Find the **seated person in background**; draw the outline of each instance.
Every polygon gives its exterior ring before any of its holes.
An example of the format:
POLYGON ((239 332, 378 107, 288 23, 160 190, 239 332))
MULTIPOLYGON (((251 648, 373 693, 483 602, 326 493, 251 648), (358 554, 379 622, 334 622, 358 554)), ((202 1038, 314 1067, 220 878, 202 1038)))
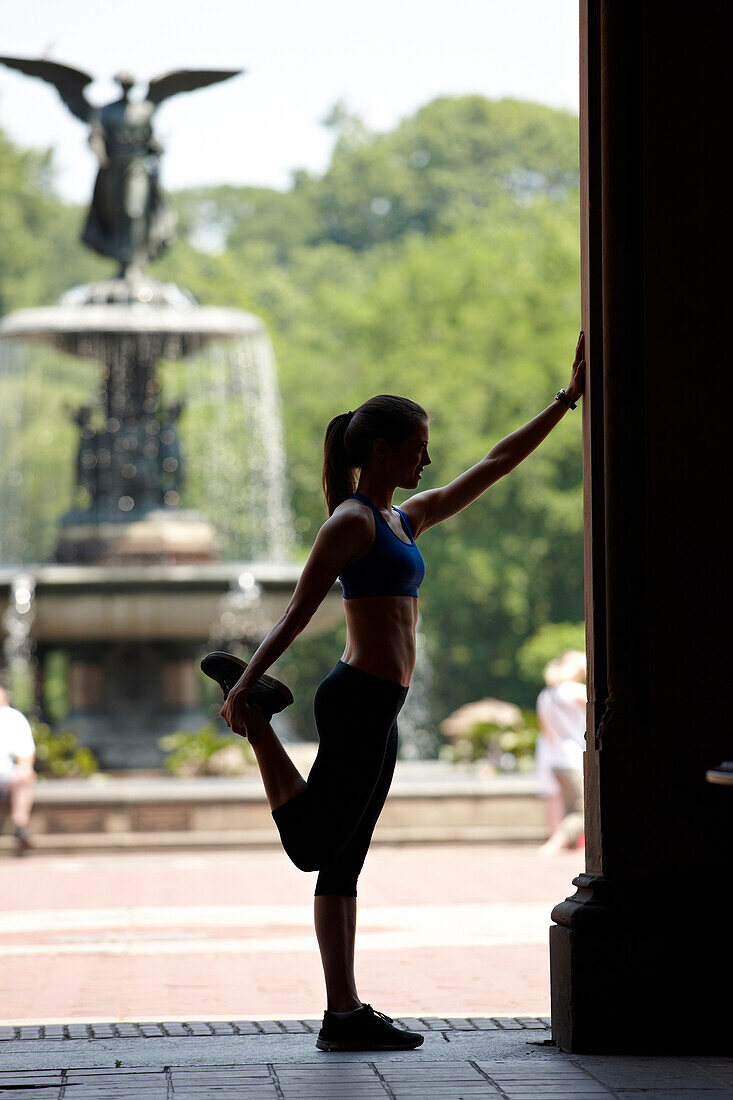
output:
POLYGON ((16 845, 16 855, 23 855, 31 845, 27 828, 33 801, 35 746, 30 725, 23 714, 9 705, 7 692, 0 685, 0 797, 8 797, 10 802, 10 813, 16 845))

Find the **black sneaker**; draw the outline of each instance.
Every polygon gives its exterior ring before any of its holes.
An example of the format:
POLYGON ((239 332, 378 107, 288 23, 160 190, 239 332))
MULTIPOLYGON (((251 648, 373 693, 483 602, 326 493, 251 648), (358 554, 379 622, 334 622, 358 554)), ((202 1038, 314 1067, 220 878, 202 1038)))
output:
POLYGON ((384 1014, 374 1010, 369 1004, 363 1004, 360 1009, 344 1018, 339 1018, 327 1010, 324 1012, 323 1022, 316 1044, 317 1048, 324 1051, 409 1050, 421 1046, 425 1038, 422 1034, 405 1030, 394 1026, 392 1019, 384 1014))
MULTIPOLYGON (((269 675, 263 675, 258 680, 247 697, 247 702, 260 708, 268 720, 276 713, 280 712, 293 702, 293 695, 286 685, 269 675)), ((239 679, 247 666, 246 662, 229 653, 216 651, 206 655, 201 661, 200 666, 203 672, 218 683, 223 691, 225 701, 229 692, 239 679)))

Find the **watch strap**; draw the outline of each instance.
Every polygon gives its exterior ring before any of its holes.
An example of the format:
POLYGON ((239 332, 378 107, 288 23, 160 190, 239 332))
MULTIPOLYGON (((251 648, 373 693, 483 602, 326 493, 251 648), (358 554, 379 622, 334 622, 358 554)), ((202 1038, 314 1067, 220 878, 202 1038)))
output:
POLYGON ((561 389, 555 394, 555 399, 563 403, 569 408, 573 410, 577 408, 577 404, 573 403, 566 393, 565 389, 561 389))

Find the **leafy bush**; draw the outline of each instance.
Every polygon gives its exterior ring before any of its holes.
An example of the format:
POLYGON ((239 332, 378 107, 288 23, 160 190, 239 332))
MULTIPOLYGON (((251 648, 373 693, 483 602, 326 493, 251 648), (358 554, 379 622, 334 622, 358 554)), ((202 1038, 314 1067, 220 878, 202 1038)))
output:
POLYGON ((85 777, 98 771, 99 767, 97 759, 89 748, 80 744, 74 730, 68 730, 53 732, 46 723, 32 723, 33 734, 36 748, 35 769, 39 776, 57 777, 85 777))
POLYGON ((477 722, 441 751, 441 756, 454 762, 469 762, 486 761, 499 771, 527 771, 532 766, 538 732, 536 716, 534 710, 521 711, 521 720, 512 729, 492 722, 477 722))
POLYGON ((585 651, 585 626, 583 622, 551 622, 542 625, 521 647, 517 654, 517 663, 522 674, 527 681, 536 683, 538 692, 544 683, 543 672, 545 665, 566 650, 573 649, 581 652, 585 651))
POLYGON ((254 754, 247 740, 238 736, 221 734, 212 723, 195 732, 178 732, 164 736, 158 742, 159 747, 168 754, 165 761, 165 767, 172 774, 183 777, 214 775, 236 776, 244 774, 256 766, 254 754))

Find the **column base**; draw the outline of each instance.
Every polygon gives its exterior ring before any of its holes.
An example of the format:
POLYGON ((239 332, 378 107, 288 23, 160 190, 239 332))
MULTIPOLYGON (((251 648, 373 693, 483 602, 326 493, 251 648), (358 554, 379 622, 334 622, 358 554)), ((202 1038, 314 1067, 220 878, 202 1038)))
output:
POLYGON ((662 882, 654 878, 623 883, 585 872, 573 880, 577 893, 556 906, 551 915, 556 924, 550 930, 551 992, 553 1039, 563 1051, 580 1053, 730 1054, 733 1046, 733 975, 730 913, 726 915, 721 893, 703 898, 700 882, 662 882))

